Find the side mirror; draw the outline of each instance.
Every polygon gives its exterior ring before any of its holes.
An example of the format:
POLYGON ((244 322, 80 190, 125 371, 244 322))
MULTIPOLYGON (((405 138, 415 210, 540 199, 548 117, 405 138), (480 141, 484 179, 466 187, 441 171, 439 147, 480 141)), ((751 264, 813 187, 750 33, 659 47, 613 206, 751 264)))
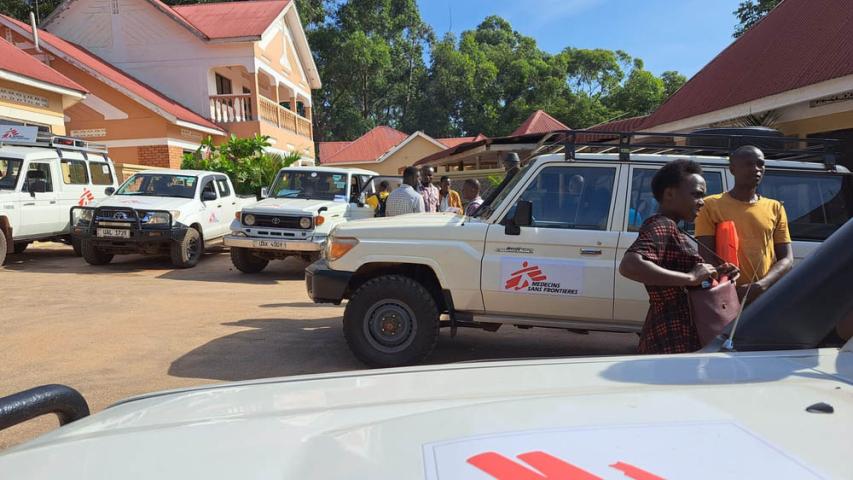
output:
POLYGON ((514 216, 506 223, 505 230, 505 235, 520 235, 521 231, 521 227, 531 226, 533 222, 532 215, 532 202, 523 200, 519 200, 516 205, 514 216))
POLYGON ((260 194, 261 198, 264 199, 269 197, 269 192, 268 187, 262 187, 260 194))
POLYGON ((116 189, 113 187, 109 187, 105 189, 105 193, 107 196, 111 196, 115 193, 116 189))
POLYGON ((208 191, 204 191, 202 194, 202 201, 206 202, 209 201, 213 201, 217 200, 217 197, 215 192, 208 191))
POLYGON ((31 196, 35 196, 36 193, 46 193, 46 182, 40 179, 36 179, 28 178, 27 187, 28 185, 28 190, 31 196))

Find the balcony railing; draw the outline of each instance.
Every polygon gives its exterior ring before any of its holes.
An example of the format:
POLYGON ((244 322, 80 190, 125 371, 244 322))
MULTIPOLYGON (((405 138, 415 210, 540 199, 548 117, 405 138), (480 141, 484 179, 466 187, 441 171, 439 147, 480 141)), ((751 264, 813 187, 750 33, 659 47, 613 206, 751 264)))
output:
POLYGON ((240 94, 236 95, 216 95, 210 96, 210 111, 211 119, 217 123, 226 123, 250 121, 254 120, 251 109, 252 103, 250 94, 240 94))
POLYGON ((290 110, 289 110, 262 96, 258 96, 258 103, 261 119, 281 128, 292 131, 300 135, 311 138, 313 135, 311 120, 301 116, 290 110))
POLYGON ((252 94, 239 94, 237 95, 210 95, 210 111, 211 119, 217 123, 228 123, 261 120, 281 128, 309 138, 313 137, 312 121, 289 110, 262 96, 257 96, 258 108, 257 116, 252 113, 252 94))

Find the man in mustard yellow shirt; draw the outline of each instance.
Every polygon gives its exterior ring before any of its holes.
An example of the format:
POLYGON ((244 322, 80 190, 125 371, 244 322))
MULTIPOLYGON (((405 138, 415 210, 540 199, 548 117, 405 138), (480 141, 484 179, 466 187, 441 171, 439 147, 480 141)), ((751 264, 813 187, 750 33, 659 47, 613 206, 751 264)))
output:
MULTIPOLYGON (((735 185, 730 191, 708 197, 696 220, 696 235, 699 241, 711 250, 715 250, 716 228, 721 222, 732 221, 736 229, 739 243, 738 258, 741 273, 737 281, 739 291, 742 297, 749 292, 746 302, 751 302, 783 277, 793 267, 793 254, 785 209, 779 201, 766 198, 758 194, 757 190, 765 172, 765 162, 763 152, 755 146, 744 146, 737 149, 730 157, 730 170, 735 180, 735 185)), ((719 264, 719 260, 710 258, 706 251, 703 255, 708 263, 719 264)))

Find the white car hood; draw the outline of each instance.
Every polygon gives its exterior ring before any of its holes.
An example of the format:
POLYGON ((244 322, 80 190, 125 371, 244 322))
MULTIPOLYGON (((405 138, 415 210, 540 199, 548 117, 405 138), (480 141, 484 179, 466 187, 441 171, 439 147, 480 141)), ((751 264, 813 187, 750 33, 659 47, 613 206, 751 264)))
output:
POLYGON ((245 208, 243 212, 248 212, 273 215, 292 214, 308 214, 315 215, 321 207, 326 207, 329 211, 336 210, 344 210, 347 206, 347 202, 338 202, 325 200, 303 199, 269 198, 261 201, 254 205, 245 208))
MULTIPOLYGON (((15 448, 0 456, 0 469, 7 478, 129 479, 138 478, 412 479, 494 478, 483 471, 512 462, 528 468, 545 463, 565 473, 565 462, 605 479, 627 478, 618 469, 638 469, 653 476, 626 475, 630 478, 853 478, 853 464, 847 460, 853 443, 849 428, 853 423, 853 354, 829 349, 791 352, 563 359, 461 364, 287 378, 184 390, 125 402, 15 448), (833 406, 834 414, 808 413, 806 408, 821 401, 833 406)), ((547 478, 585 478, 552 475, 547 478)))
POLYGON ((123 207, 144 210, 181 210, 193 203, 194 199, 185 198, 126 195, 115 195, 99 200, 91 206, 100 207, 123 207))

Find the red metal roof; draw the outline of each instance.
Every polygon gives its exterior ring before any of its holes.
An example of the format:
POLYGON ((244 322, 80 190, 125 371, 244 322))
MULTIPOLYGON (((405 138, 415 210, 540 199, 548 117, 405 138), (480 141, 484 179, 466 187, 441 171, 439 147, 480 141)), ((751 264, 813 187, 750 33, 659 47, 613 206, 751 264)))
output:
MULTIPOLYGON (((108 80, 115 83, 129 93, 147 101, 180 120, 219 131, 225 134, 218 126, 185 107, 142 82, 132 77, 81 47, 66 41, 46 31, 39 29, 40 42, 47 47, 52 47, 71 58, 74 62, 78 62, 91 72, 108 80)), ((31 35, 30 25, 0 14, 0 18, 5 23, 13 24, 31 35)))
POLYGON ((319 157, 321 160, 330 157, 334 155, 342 149, 348 146, 354 142, 342 141, 338 141, 336 142, 322 142, 318 143, 319 157))
POLYGON ((520 126, 509 135, 511 136, 526 135, 536 133, 543 133, 561 130, 569 130, 570 128, 542 110, 537 110, 520 126))
POLYGON ((88 93, 86 89, 70 79, 5 40, 0 39, 0 69, 35 80, 84 93, 88 93))
POLYGON ((371 130, 356 140, 352 142, 320 142, 320 164, 351 163, 374 162, 385 153, 405 140, 409 135, 387 126, 379 126, 371 130), (337 151, 325 158, 322 152, 334 150, 337 147, 337 151), (340 145, 324 146, 324 143, 331 143, 336 144, 349 143, 341 147, 340 145))
POLYGON ((218 39, 261 36, 291 0, 258 0, 254 1, 211 3, 175 6, 171 8, 180 16, 210 39, 218 39))
POLYGON ((645 127, 663 124, 711 112, 839 77, 853 74, 853 4, 848 0, 785 0, 768 15, 723 51, 692 78, 667 101, 653 113, 645 127))
POLYGON ((478 134, 477 136, 469 137, 462 137, 440 138, 435 139, 449 148, 452 148, 462 144, 475 141, 482 140, 486 138, 483 134, 478 134))

